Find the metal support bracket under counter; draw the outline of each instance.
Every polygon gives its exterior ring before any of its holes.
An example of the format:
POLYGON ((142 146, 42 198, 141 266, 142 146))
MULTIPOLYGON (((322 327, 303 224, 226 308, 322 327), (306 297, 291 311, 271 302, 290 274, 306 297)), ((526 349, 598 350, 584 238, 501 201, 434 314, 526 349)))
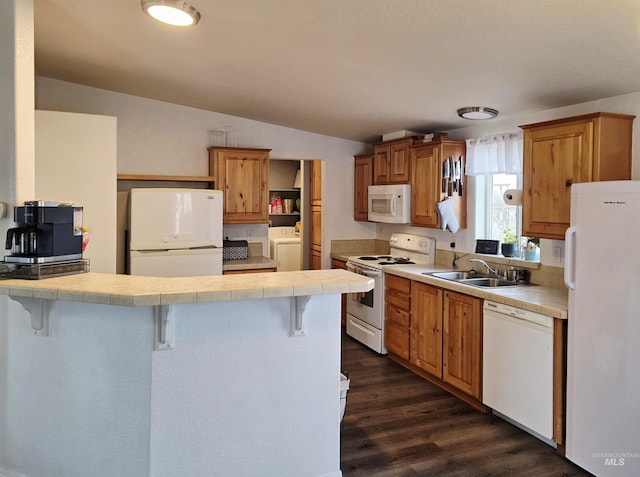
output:
POLYGON ((305 335, 305 331, 303 317, 305 308, 310 299, 310 296, 294 296, 290 298, 291 303, 290 306, 290 337, 300 337, 305 335))
POLYGON ((11 296, 10 298, 20 304, 24 310, 30 314, 31 326, 35 335, 44 337, 49 336, 49 313, 51 305, 51 300, 38 298, 11 296))
POLYGON ((174 345, 174 305, 159 305, 153 307, 154 319, 154 350, 168 350, 173 349, 174 345))
MULTIPOLYGON (((154 327, 154 350, 172 350, 175 346, 175 334, 174 325, 175 305, 158 305, 153 307, 154 327)), ((10 298, 20 304, 23 309, 29 313, 31 325, 35 336, 49 337, 49 314, 52 300, 28 297, 14 297, 10 298)), ((290 337, 296 337, 305 336, 304 317, 304 311, 310 299, 310 296, 296 296, 290 298, 291 302, 290 309, 290 337)))

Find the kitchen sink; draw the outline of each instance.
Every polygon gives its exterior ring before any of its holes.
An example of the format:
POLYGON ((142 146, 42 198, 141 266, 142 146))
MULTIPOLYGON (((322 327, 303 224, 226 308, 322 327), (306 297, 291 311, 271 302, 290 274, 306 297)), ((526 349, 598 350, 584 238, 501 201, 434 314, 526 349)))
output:
POLYGON ((482 287, 493 287, 514 286, 520 285, 524 284, 500 278, 469 278, 471 279, 457 280, 461 283, 468 285, 482 287))
POLYGON ((425 273, 425 275, 430 275, 439 278, 456 281, 463 280, 481 278, 488 278, 488 276, 481 273, 475 272, 473 269, 468 271, 455 271, 437 272, 425 273))
POLYGON ((513 281, 498 277, 477 272, 474 270, 469 270, 465 271, 454 271, 432 272, 425 272, 423 274, 432 276, 438 278, 454 281, 466 285, 487 288, 491 288, 509 286, 529 285, 529 283, 513 281))

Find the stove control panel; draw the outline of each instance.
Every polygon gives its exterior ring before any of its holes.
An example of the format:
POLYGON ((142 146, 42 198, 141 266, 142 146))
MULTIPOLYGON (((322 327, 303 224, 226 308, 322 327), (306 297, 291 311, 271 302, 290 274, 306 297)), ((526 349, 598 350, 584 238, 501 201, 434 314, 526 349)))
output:
POLYGON ((396 233, 392 234, 389 242, 391 247, 411 251, 428 254, 430 255, 435 252, 435 239, 431 238, 407 234, 396 233))

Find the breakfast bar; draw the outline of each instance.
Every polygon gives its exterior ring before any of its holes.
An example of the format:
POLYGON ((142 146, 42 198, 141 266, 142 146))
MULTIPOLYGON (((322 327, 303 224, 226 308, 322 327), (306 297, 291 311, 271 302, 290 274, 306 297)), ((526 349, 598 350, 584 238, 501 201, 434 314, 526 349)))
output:
POLYGON ((7 343, 0 350, 0 475, 101 476, 255 475, 258 468, 261 475, 341 475, 339 463, 340 396, 340 317, 341 293, 369 291, 373 280, 342 270, 307 271, 186 278, 158 278, 89 273, 39 280, 0 280, 0 339, 7 343))

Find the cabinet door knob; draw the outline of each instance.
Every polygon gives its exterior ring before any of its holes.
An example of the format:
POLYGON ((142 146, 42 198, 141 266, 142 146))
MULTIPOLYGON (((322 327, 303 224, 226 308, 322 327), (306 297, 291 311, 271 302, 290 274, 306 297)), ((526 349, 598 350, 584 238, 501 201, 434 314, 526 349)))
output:
POLYGON ((568 179, 567 181, 566 179, 565 186, 567 187, 571 187, 573 183, 572 179, 568 179))

